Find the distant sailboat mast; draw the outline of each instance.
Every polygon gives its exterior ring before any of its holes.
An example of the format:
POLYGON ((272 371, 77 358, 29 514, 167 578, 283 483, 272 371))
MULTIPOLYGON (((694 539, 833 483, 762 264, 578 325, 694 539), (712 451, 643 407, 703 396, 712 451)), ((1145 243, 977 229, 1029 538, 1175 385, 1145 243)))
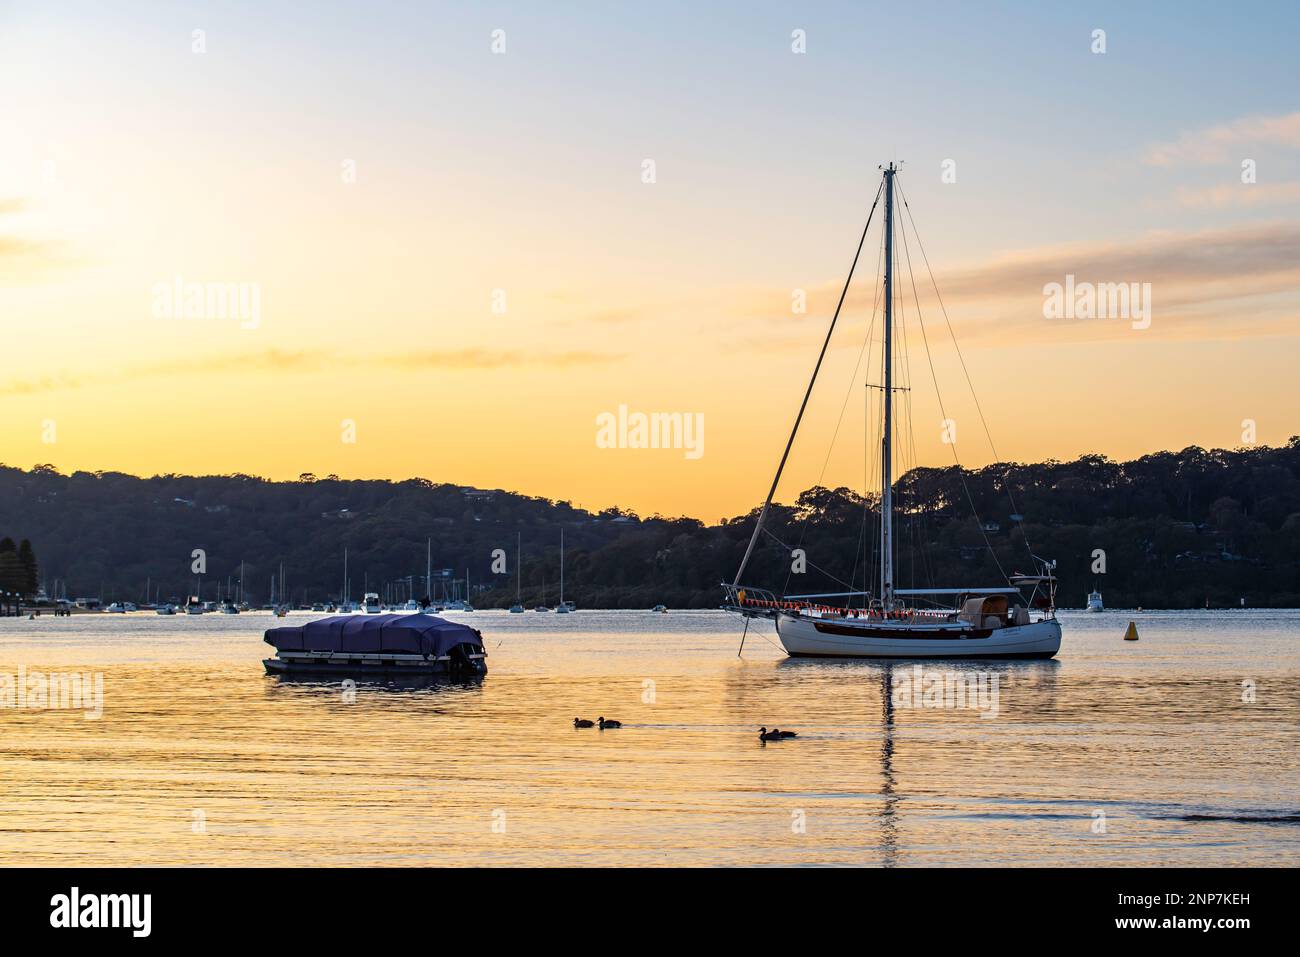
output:
POLYGON ((564 531, 562 527, 561 531, 560 552, 560 605, 564 605, 564 531))

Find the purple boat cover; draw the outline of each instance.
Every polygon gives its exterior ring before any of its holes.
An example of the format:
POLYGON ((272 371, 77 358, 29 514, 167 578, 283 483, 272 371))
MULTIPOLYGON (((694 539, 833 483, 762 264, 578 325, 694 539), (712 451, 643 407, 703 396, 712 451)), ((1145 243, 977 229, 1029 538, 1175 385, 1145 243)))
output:
POLYGON ((293 626, 283 626, 267 629, 263 640, 280 651, 331 651, 362 654, 396 653, 444 656, 456 645, 471 644, 476 652, 482 652, 482 637, 478 630, 428 614, 376 615, 357 614, 328 617, 293 626))

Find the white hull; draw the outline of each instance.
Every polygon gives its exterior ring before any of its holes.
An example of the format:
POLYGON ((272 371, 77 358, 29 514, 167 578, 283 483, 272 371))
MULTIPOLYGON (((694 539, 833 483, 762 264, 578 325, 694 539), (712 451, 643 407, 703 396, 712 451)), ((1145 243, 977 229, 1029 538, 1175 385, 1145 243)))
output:
POLYGON ((929 658, 1051 658, 1060 650, 1061 630, 1058 620, 1050 618, 1024 625, 1007 626, 984 632, 971 632, 953 628, 923 627, 905 628, 895 623, 813 618, 799 615, 779 614, 776 620, 777 635, 788 654, 797 657, 929 658), (893 631, 896 636, 885 636, 880 633, 893 631))

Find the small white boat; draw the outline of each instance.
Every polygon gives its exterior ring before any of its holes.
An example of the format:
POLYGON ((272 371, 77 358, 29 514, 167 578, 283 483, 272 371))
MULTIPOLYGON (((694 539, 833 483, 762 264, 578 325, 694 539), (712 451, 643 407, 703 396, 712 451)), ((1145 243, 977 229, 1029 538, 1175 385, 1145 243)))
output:
POLYGON ((517 583, 517 590, 516 603, 510 607, 509 613, 514 614, 522 614, 525 610, 520 600, 521 588, 521 566, 520 562, 521 554, 521 536, 517 532, 517 546, 516 561, 517 583))
POLYGON ((560 545, 560 600, 555 610, 557 614, 567 614, 572 612, 571 602, 564 600, 564 530, 561 528, 560 545))
POLYGON ((400 609, 401 612, 405 613, 412 612, 417 613, 421 610, 418 600, 410 599, 404 603, 400 609))
POLYGON ((204 607, 200 604, 194 603, 186 605, 185 611, 187 615, 202 615, 205 611, 204 607))
POLYGON ((362 611, 367 614, 378 614, 382 611, 378 593, 370 592, 366 592, 362 602, 362 611))
POLYGON ((232 603, 227 601, 222 603, 218 609, 220 614, 229 615, 236 615, 240 614, 239 609, 232 603))
POLYGON ((665 605, 661 604, 657 604, 650 610, 654 613, 667 613, 667 609, 665 605))
POLYGON ((1104 611, 1104 607, 1101 592, 1094 590, 1088 594, 1085 609, 1088 612, 1100 612, 1104 611))
POLYGON ((155 614, 160 615, 170 616, 176 614, 176 610, 175 606, 169 603, 159 605, 155 610, 155 614))
POLYGON ((119 614, 124 614, 127 610, 125 604, 118 602, 114 602, 104 608, 104 613, 119 614))

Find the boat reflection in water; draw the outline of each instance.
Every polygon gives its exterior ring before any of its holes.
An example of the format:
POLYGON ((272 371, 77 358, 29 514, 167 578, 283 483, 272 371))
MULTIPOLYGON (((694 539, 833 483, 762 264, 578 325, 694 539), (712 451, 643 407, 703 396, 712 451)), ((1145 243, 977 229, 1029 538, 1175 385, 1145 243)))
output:
MULTIPOLYGON (((855 658, 815 659, 792 657, 776 662, 776 671, 795 674, 806 673, 811 682, 810 693, 816 695, 815 685, 826 679, 842 686, 846 677, 865 687, 874 686, 879 696, 879 802, 875 813, 880 867, 899 866, 900 828, 904 800, 910 796, 895 770, 895 759, 899 738, 919 744, 915 731, 931 732, 936 716, 944 726, 960 711, 961 728, 977 732, 983 721, 969 722, 971 710, 986 718, 1001 715, 1000 691, 1019 688, 1031 700, 1034 714, 1055 712, 1057 673, 1061 666, 1058 660, 938 661, 931 659, 904 661, 888 660, 870 662, 855 658), (980 686, 985 691, 954 702, 945 690, 960 685, 968 691, 980 686), (947 713, 941 717, 933 714, 938 711, 947 713)), ((925 800, 924 771, 914 777, 912 799, 925 800)))
POLYGON ((399 693, 423 691, 450 691, 481 687, 486 676, 482 674, 458 675, 438 674, 355 677, 329 679, 318 675, 286 673, 275 674, 276 682, 270 687, 282 687, 308 690, 317 689, 337 695, 341 690, 346 699, 347 694, 359 691, 381 693, 388 692, 399 693))

